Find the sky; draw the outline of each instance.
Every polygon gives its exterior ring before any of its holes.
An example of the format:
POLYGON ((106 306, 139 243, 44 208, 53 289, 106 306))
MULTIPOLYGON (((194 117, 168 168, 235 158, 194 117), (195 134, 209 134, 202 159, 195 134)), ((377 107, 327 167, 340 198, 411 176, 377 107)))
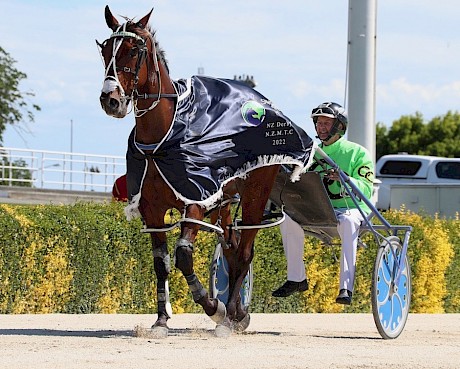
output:
MULTIPOLYGON (((104 69, 95 40, 104 41, 111 33, 104 20, 104 8, 106 4, 122 24, 122 16, 139 19, 155 8, 149 24, 156 30, 157 40, 165 51, 173 80, 197 74, 200 67, 207 76, 230 78, 241 75, 253 76, 257 84, 256 89, 268 98, 293 121, 313 137, 314 131, 309 114, 312 108, 325 101, 335 101, 344 105, 347 55, 348 0, 244 0, 221 1, 213 0, 148 0, 125 1, 113 0, 0 0, 1 17, 0 28, 0 44, 16 61, 15 68, 27 74, 27 79, 21 83, 20 90, 36 94, 27 102, 40 105, 41 111, 35 113, 35 122, 7 128, 3 137, 4 147, 59 151, 105 155, 125 155, 127 138, 134 124, 133 113, 121 120, 107 116, 100 107, 99 98, 104 76, 104 69)), ((460 95, 460 6, 453 0, 380 0, 377 4, 376 90, 376 121, 389 126, 403 115, 412 115, 420 111, 427 122, 433 118, 459 109, 460 95)))

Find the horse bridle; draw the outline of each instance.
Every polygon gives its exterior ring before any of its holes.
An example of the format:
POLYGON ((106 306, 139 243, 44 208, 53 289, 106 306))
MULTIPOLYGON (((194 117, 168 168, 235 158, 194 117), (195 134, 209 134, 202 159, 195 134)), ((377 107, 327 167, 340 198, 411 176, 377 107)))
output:
POLYGON ((137 89, 137 85, 139 80, 139 72, 143 62, 146 61, 148 49, 147 44, 147 40, 133 32, 126 31, 127 22, 118 28, 108 39, 112 39, 121 38, 119 42, 113 42, 112 52, 112 56, 110 61, 106 67, 104 83, 107 81, 112 81, 116 86, 120 88, 121 99, 131 100, 133 107, 135 116, 140 117, 152 110, 159 104, 161 98, 176 98, 178 94, 169 94, 161 93, 161 76, 154 38, 149 34, 152 47, 152 53, 156 78, 158 82, 158 93, 154 94, 140 94, 137 89), (124 39, 133 37, 136 41, 138 51, 137 52, 137 59, 134 71, 129 67, 117 68, 116 63, 116 55, 124 39), (118 78, 118 71, 134 74, 134 83, 132 91, 130 95, 126 96, 123 88, 118 78), (137 107, 137 99, 155 99, 148 108, 140 110, 137 107), (111 66, 113 67, 114 75, 112 76, 108 74, 111 66))

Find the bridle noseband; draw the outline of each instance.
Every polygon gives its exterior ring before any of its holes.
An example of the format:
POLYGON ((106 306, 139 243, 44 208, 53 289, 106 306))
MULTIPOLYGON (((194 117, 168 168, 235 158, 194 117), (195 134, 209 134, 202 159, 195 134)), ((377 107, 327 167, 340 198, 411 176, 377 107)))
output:
POLYGON ((152 54, 156 78, 158 82, 158 93, 154 94, 139 93, 137 87, 139 80, 139 74, 142 63, 146 61, 148 53, 147 40, 133 32, 126 31, 127 22, 117 29, 108 39, 114 39, 111 59, 106 67, 104 83, 107 83, 112 86, 119 87, 120 90, 121 100, 131 100, 133 107, 135 116, 140 117, 149 111, 153 110, 159 103, 161 98, 177 98, 177 94, 169 94, 161 93, 161 76, 155 44, 153 37, 149 34, 150 41, 152 46, 152 54), (129 38, 135 38, 137 46, 137 61, 134 69, 127 67, 117 68, 116 63, 116 55, 121 45, 123 40, 129 38), (132 91, 130 95, 126 96, 123 88, 118 78, 118 72, 130 73, 134 75, 134 82, 132 91), (141 110, 137 108, 137 99, 154 99, 150 107, 141 110), (114 75, 109 75, 110 67, 113 67, 114 75), (120 38, 117 43, 117 38, 120 38))

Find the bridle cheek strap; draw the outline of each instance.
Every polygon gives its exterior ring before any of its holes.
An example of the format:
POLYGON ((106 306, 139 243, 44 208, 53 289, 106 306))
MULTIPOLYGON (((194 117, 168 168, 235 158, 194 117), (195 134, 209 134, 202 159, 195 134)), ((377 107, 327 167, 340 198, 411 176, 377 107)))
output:
MULTIPOLYGON (((137 98, 133 99, 134 113, 135 117, 140 117, 152 110, 158 105, 162 96, 161 93, 162 86, 161 83, 161 76, 160 71, 157 54, 156 52, 155 43, 152 36, 150 34, 149 36, 152 47, 152 56, 154 64, 154 70, 156 78, 158 82, 158 93, 156 94, 156 99, 152 103, 147 109, 143 109, 141 110, 137 108, 137 98)), ((135 93, 137 97, 143 96, 137 93, 137 88, 135 88, 135 93)), ((148 68, 148 64, 146 59, 147 68, 148 68)), ((148 54, 145 52, 145 56, 148 54)), ((138 77, 136 74, 136 80, 138 77)), ((146 96, 148 95, 143 95, 146 96)))
POLYGON ((145 61, 147 66, 147 74, 149 69, 147 41, 143 38, 135 33, 126 31, 127 22, 118 28, 116 32, 112 33, 111 38, 121 37, 120 41, 114 40, 111 59, 106 68, 104 84, 103 90, 110 88, 114 90, 119 87, 121 99, 132 100, 135 117, 140 117, 152 110, 158 105, 162 97, 172 98, 177 97, 177 94, 161 94, 162 87, 160 69, 154 40, 151 34, 149 37, 152 47, 152 54, 155 78, 158 80, 158 93, 154 94, 140 94, 137 89, 139 77, 139 72, 143 62, 145 61), (129 68, 122 68, 123 72, 134 74, 134 85, 131 94, 127 96, 118 78, 116 63, 116 55, 120 48, 124 38, 133 38, 142 42, 142 46, 139 47, 138 58, 134 72, 129 68), (147 99, 155 99, 149 107, 145 109, 138 109, 137 102, 138 98, 147 99), (112 66, 115 75, 109 75, 109 71, 112 66))

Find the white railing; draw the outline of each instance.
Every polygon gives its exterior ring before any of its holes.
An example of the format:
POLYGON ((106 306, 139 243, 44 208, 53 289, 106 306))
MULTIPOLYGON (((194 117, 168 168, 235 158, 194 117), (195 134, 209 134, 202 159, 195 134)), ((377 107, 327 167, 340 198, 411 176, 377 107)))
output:
POLYGON ((43 189, 58 189, 78 191, 92 191, 107 192, 111 191, 114 181, 120 176, 126 173, 126 162, 124 156, 113 156, 38 150, 21 149, 0 147, 0 185, 13 186, 24 186, 43 189))

